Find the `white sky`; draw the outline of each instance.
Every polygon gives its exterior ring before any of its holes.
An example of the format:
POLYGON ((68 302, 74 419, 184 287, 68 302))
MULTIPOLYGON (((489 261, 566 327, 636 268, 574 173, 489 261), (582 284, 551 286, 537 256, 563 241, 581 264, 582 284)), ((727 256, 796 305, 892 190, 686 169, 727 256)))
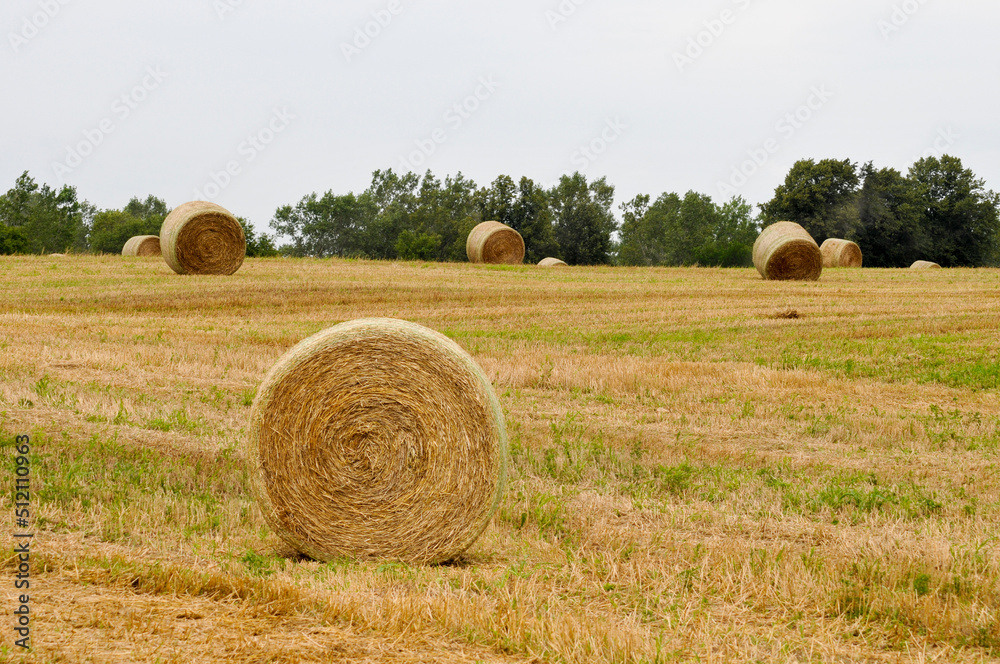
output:
POLYGON ((1000 3, 984 0, 715 0, 710 2, 633 0, 507 0, 503 2, 445 2, 441 0, 380 0, 331 3, 251 0, 174 0, 166 3, 113 0, 4 0, 0 14, 0 127, 0 191, 5 191, 25 169, 41 182, 76 185, 81 196, 103 208, 123 206, 132 195, 156 194, 174 206, 203 194, 265 230, 276 208, 314 192, 362 192, 376 168, 400 170, 421 143, 434 153, 413 160, 419 173, 429 168, 439 177, 460 172, 484 186, 501 174, 530 177, 545 185, 579 169, 592 178, 607 176, 622 203, 639 193, 704 191, 721 203, 724 182, 753 203, 766 202, 796 159, 846 158, 904 170, 927 151, 954 153, 993 189, 1000 189, 1000 130, 997 122, 1000 3), (344 47, 378 15, 391 18, 363 48, 347 57, 344 47), (732 172, 755 152, 759 162, 745 183, 732 172), (207 186, 231 161, 236 173, 224 187, 207 186), (706 46, 680 67, 676 59, 698 38, 706 46), (593 142, 600 153, 586 158, 579 149, 593 142), (461 115, 451 109, 479 92, 461 115), (246 142, 263 131, 267 145, 246 142), (79 161, 68 154, 83 144, 79 161), (800 121, 781 121, 799 111, 800 121))

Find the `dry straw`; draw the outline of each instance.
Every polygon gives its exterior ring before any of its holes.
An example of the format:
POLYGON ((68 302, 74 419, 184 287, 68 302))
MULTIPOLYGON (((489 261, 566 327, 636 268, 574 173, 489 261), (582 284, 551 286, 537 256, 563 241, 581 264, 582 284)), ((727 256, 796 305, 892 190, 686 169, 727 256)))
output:
POLYGON ((245 258, 246 244, 242 227, 236 218, 222 207, 209 202, 197 201, 184 204, 173 210, 163 223, 160 234, 162 254, 168 265, 178 274, 215 275, 231 275, 240 268, 245 258))
POLYGON ((497 221, 486 221, 476 226, 471 232, 467 240, 467 255, 471 263, 504 264, 522 264, 525 256, 525 245, 522 237, 517 231, 497 221))
POLYGON ((556 267, 567 266, 567 263, 559 259, 548 257, 539 262, 537 266, 544 267, 556 267))
POLYGON ((435 563, 453 559, 467 549, 482 533, 498 506, 507 473, 508 443, 502 411, 490 382, 471 357, 454 342, 432 330, 396 319, 365 319, 337 325, 308 338, 286 353, 265 377, 252 407, 246 452, 253 489, 269 526, 290 545, 314 559, 328 561, 344 556, 435 563))
POLYGON ((911 269, 942 269, 940 265, 934 262, 919 260, 921 261, 917 261, 911 265, 911 269))
POLYGON ((823 261, 819 246, 808 232, 799 225, 793 222, 782 221, 773 224, 764 229, 754 244, 753 251, 754 264, 760 274, 767 280, 818 280, 822 271, 823 261))
POLYGON ((861 268, 863 263, 863 255, 861 249, 856 243, 847 240, 830 238, 824 241, 820 248, 823 260, 823 268, 861 268))
POLYGON ((127 241, 122 250, 122 256, 154 257, 161 257, 161 248, 159 236, 151 235, 133 237, 127 241))

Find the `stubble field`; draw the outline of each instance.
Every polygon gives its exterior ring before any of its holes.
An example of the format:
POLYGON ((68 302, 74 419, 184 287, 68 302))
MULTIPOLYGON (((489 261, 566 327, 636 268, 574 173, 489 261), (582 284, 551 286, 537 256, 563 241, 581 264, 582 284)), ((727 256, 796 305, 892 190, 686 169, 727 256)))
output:
POLYGON ((427 662, 1000 662, 1000 270, 827 270, 819 283, 766 283, 752 270, 567 268, 554 270, 354 261, 249 260, 233 278, 179 278, 160 260, 112 257, 0 258, 0 441, 4 458, 1 662, 427 662), (445 333, 471 353, 493 382, 507 417, 513 455, 508 490, 493 524, 462 559, 440 567, 346 560, 326 565, 300 558, 265 528, 237 453, 256 387, 275 360, 300 340, 337 322, 371 316, 406 318, 445 333), (32 435, 35 533, 31 580, 33 652, 26 656, 14 647, 14 439, 32 435))

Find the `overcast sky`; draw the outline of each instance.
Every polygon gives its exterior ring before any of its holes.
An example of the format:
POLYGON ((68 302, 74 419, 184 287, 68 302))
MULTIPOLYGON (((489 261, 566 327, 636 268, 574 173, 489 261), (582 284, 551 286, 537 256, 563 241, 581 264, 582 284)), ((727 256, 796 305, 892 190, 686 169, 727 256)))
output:
POLYGON ((314 192, 364 191, 375 169, 432 171, 439 177, 460 172, 484 186, 503 173, 548 184, 577 170, 615 184, 619 204, 641 193, 697 190, 721 201, 736 193, 755 204, 767 201, 796 159, 835 158, 905 169, 923 154, 954 154, 995 190, 1000 188, 1000 133, 998 92, 1000 4, 992 0, 729 0, 668 2, 660 0, 506 0, 502 2, 446 2, 438 0, 327 2, 244 0, 174 0, 166 3, 113 0, 4 0, 0 14, 0 79, 5 100, 0 106, 0 191, 7 190, 25 169, 39 182, 76 185, 80 195, 102 208, 120 208, 134 195, 156 194, 172 207, 197 197, 213 200, 265 230, 276 208, 314 192))

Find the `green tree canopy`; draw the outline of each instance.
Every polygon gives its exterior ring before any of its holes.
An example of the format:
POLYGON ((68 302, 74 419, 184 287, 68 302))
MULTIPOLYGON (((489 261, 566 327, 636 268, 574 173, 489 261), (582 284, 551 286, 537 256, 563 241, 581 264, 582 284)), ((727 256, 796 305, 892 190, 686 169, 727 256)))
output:
POLYGON ((960 159, 945 155, 940 158, 930 157, 919 160, 909 169, 909 177, 922 211, 922 225, 927 259, 938 263, 945 267, 994 265, 1000 257, 1000 222, 997 211, 1000 200, 997 193, 986 189, 984 181, 976 178, 972 171, 964 168, 960 159))
POLYGON ((0 224, 19 229, 28 242, 27 252, 41 254, 86 248, 86 229, 85 219, 92 209, 87 203, 79 201, 75 187, 65 186, 58 190, 52 189, 46 184, 39 186, 26 170, 17 180, 14 187, 0 197, 0 224))
POLYGON ((776 188, 774 197, 761 207, 764 226, 780 221, 792 221, 802 225, 819 244, 829 238, 855 240, 859 225, 856 201, 860 181, 856 164, 848 160, 825 159, 818 162, 808 159, 796 162, 787 175, 783 184, 776 188))
POLYGON ((650 206, 648 195, 640 195, 622 206, 623 218, 618 255, 619 263, 627 265, 657 265, 670 266, 695 265, 745 266, 751 263, 752 246, 757 234, 757 225, 752 215, 752 207, 741 198, 735 198, 722 207, 715 205, 709 196, 690 191, 682 199, 677 193, 664 193, 650 206))
POLYGON ((617 222, 611 210, 614 198, 614 188, 603 177, 588 184, 586 177, 578 172, 570 176, 562 176, 558 184, 549 191, 548 196, 553 214, 555 238, 559 246, 562 259, 572 265, 596 265, 609 263, 611 258, 612 235, 617 229, 617 222))
POLYGON ((925 256, 927 242, 922 227, 921 204, 911 183, 899 171, 890 168, 876 169, 870 162, 861 168, 863 184, 858 197, 859 228, 856 241, 862 248, 865 265, 871 267, 906 267, 925 256))
POLYGON ((127 241, 133 237, 143 235, 159 235, 162 220, 146 220, 133 216, 127 212, 120 210, 106 210, 96 214, 91 227, 89 237, 90 250, 95 253, 120 254, 127 241))
POLYGON ((526 246, 526 262, 536 263, 547 257, 562 258, 560 249, 556 241, 553 226, 553 215, 545 191, 529 178, 523 176, 517 186, 510 176, 502 175, 495 180, 490 187, 481 189, 478 195, 479 219, 497 221, 512 228, 521 234, 526 246))

